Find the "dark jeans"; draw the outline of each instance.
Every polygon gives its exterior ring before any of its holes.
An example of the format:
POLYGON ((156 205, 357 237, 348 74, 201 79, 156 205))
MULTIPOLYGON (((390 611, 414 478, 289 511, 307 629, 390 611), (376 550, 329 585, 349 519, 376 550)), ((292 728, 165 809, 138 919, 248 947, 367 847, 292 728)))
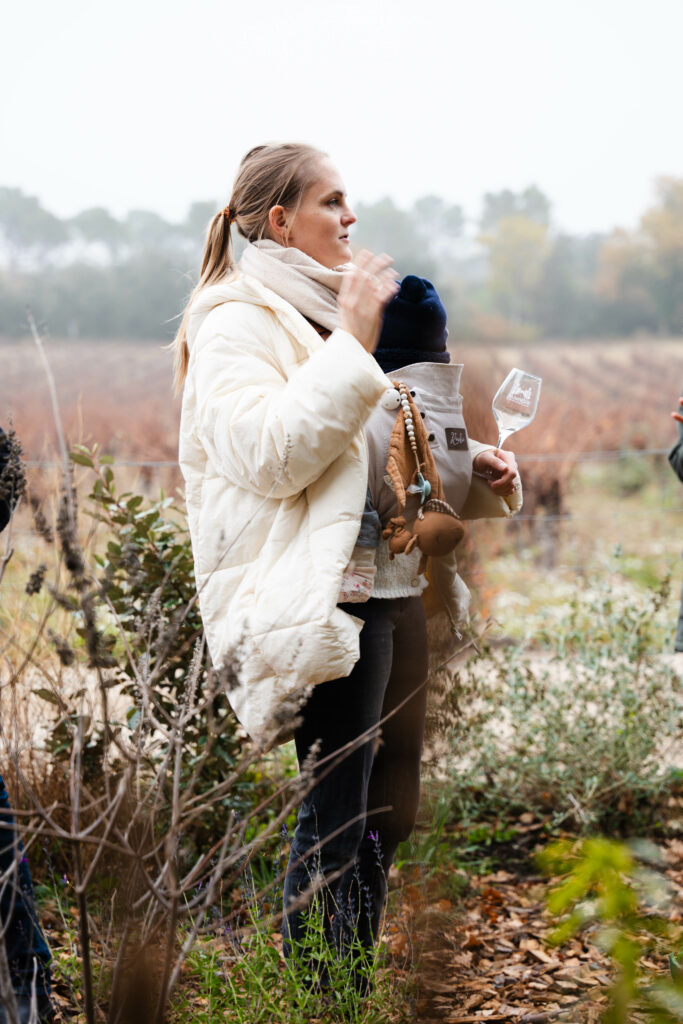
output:
POLYGON ((305 911, 287 909, 290 901, 305 892, 318 872, 330 882, 323 887, 328 938, 344 950, 353 934, 368 948, 377 937, 386 894, 386 879, 398 844, 409 836, 415 822, 419 800, 420 768, 426 702, 427 644, 425 617, 420 597, 391 599, 372 598, 366 603, 340 606, 366 622, 360 635, 360 657, 349 677, 316 685, 302 712, 303 720, 295 736, 298 759, 301 766, 315 740, 320 740, 319 761, 369 730, 375 731, 357 748, 337 762, 333 758, 314 771, 315 783, 303 799, 293 840, 284 891, 285 920, 283 930, 286 946, 304 937, 305 911), (378 734, 376 727, 388 715, 378 734))
POLYGON ((0 775, 0 876, 9 871, 7 878, 0 882, 0 933, 4 932, 8 960, 13 984, 17 992, 28 995, 31 991, 34 974, 34 960, 37 961, 36 985, 39 996, 48 994, 50 990, 49 960, 50 954, 35 913, 32 881, 23 847, 16 833, 8 795, 3 780, 0 775))

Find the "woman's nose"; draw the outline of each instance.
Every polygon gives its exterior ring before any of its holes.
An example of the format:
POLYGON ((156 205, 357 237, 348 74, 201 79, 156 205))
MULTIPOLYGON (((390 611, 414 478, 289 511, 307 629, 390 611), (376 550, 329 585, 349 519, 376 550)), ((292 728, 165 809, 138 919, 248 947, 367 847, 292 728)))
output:
POLYGON ((357 218, 354 212, 349 207, 345 212, 343 216, 344 224, 351 225, 357 221, 357 218))

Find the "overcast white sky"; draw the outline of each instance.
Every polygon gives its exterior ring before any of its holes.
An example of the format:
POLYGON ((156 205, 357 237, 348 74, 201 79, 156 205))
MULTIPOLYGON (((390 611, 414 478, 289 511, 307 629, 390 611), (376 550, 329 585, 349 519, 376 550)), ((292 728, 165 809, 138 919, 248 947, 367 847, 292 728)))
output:
POLYGON ((653 197, 657 175, 683 175, 682 73, 683 0, 291 0, 5 0, 0 0, 3 43, 0 65, 0 185, 20 186, 62 217, 98 204, 121 216, 132 208, 147 208, 179 220, 193 199, 226 201, 239 158, 251 145, 270 140, 304 140, 328 150, 338 164, 353 202, 391 195, 402 205, 430 192, 460 204, 474 218, 484 191, 538 184, 553 200, 555 221, 575 233, 633 225, 653 197))

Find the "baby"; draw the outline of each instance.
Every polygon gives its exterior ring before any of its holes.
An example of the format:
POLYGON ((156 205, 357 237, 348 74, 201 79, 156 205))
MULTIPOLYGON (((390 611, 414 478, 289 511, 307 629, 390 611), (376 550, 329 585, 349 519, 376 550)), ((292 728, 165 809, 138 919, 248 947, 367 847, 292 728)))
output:
MULTIPOLYGON (((402 281, 399 292, 387 308, 375 358, 390 379, 400 381, 409 387, 413 402, 423 419, 429 442, 444 489, 446 499, 456 512, 460 511, 467 497, 471 479, 472 459, 462 412, 462 399, 458 391, 461 367, 451 365, 446 343, 448 331, 446 311, 433 285, 429 281, 410 275, 402 281)), ((375 574, 375 556, 384 528, 397 510, 396 495, 386 471, 390 435, 395 422, 400 401, 396 389, 390 388, 366 424, 369 460, 369 485, 358 538, 351 560, 343 576, 340 597, 342 602, 364 602, 371 596, 375 574)), ((457 563, 453 555, 432 559, 431 575, 441 579, 439 589, 454 628, 466 621, 470 593, 457 575, 457 563)), ((404 514, 408 522, 415 519, 420 503, 420 494, 409 494, 404 514)))

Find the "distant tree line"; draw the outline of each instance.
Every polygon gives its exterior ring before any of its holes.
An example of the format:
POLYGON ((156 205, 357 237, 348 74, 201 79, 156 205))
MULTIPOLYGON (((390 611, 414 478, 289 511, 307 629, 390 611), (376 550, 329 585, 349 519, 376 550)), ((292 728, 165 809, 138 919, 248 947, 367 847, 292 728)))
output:
MULTIPOLYGON (((656 200, 633 231, 617 229, 607 234, 571 235, 555 228, 549 199, 536 187, 485 194, 478 220, 468 221, 462 209, 435 196, 424 196, 404 210, 388 198, 356 206, 355 246, 387 251, 395 258, 400 274, 416 273, 433 279, 447 306, 452 337, 497 341, 541 338, 683 333, 683 179, 663 178, 657 182, 656 200)), ((0 336, 23 335, 27 303, 54 335, 160 339, 173 337, 177 317, 196 278, 206 227, 219 203, 195 202, 182 222, 173 224, 152 211, 133 210, 121 221, 102 207, 85 210, 70 219, 60 219, 18 188, 0 188, 0 336)))

